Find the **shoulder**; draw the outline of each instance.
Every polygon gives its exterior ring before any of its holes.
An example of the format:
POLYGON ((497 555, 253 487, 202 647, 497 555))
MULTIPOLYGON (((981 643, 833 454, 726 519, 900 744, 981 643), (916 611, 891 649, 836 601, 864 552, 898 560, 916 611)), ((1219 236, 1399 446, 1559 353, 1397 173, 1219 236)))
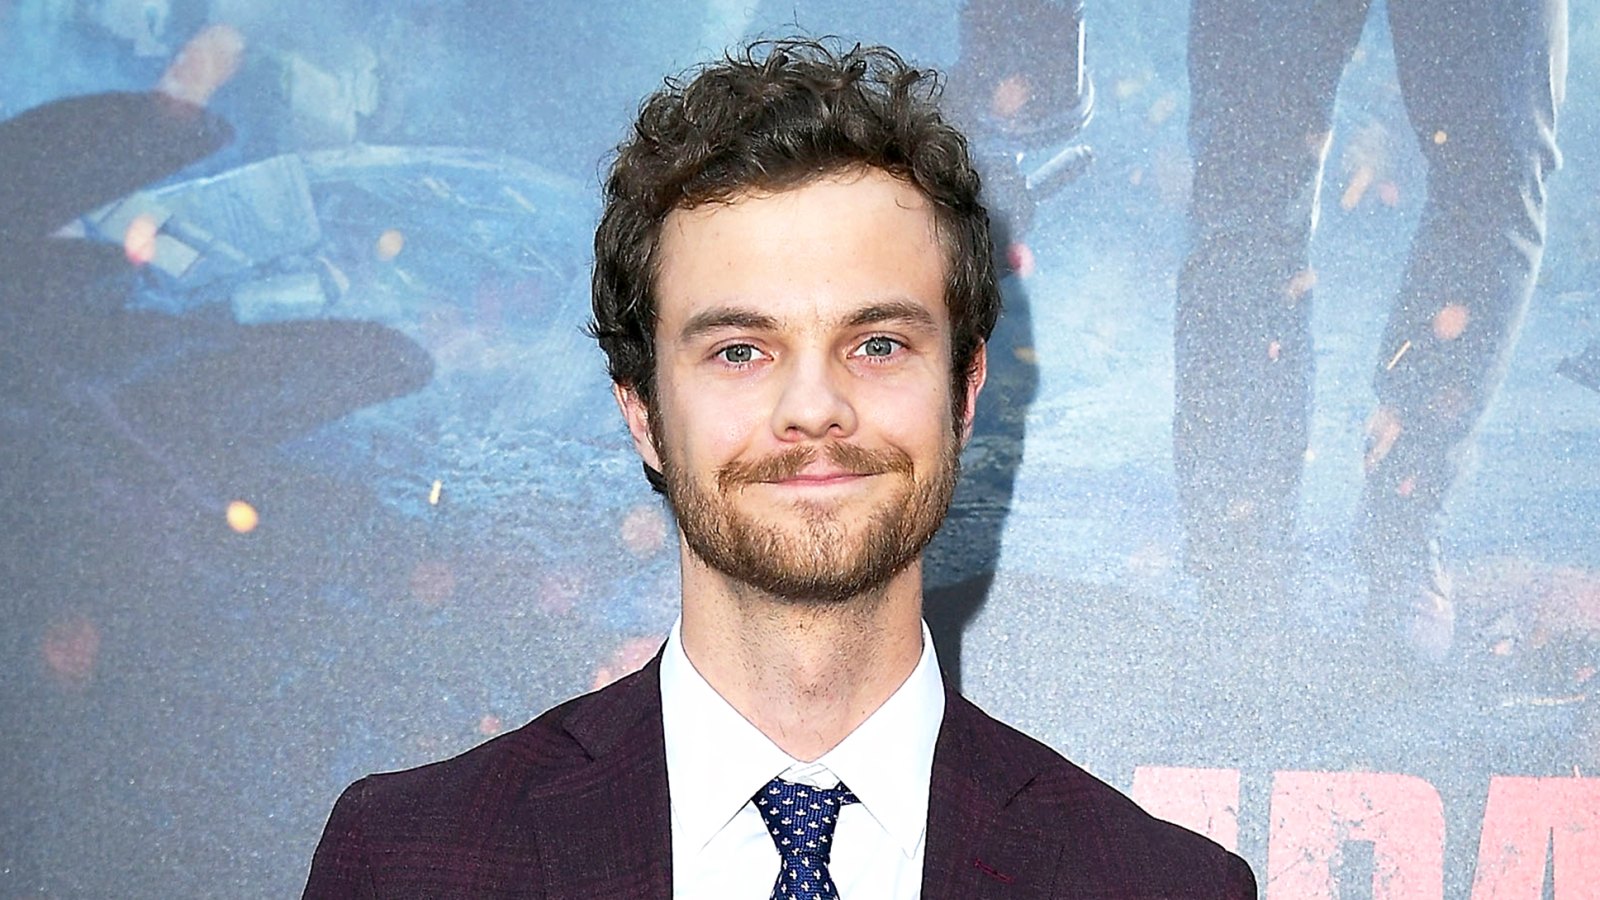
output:
POLYGON ((1234 899, 1256 898, 1256 884, 1248 866, 1241 858, 1200 834, 1151 816, 1121 792, 1082 769, 1045 744, 988 715, 958 696, 948 710, 977 746, 987 746, 993 758, 985 764, 992 770, 997 764, 1010 770, 1010 784, 1004 787, 1007 814, 1062 842, 1059 894, 1066 896, 1170 897, 1234 899))
POLYGON ((615 706, 618 699, 627 699, 644 675, 642 671, 604 689, 566 701, 519 728, 474 747, 454 757, 407 770, 370 775, 351 786, 370 815, 378 818, 388 812, 411 818, 420 811, 469 813, 481 824, 483 816, 495 816, 495 805, 510 802, 527 790, 552 781, 585 764, 593 757, 574 727, 615 706))
POLYGON ((625 734, 633 722, 660 708, 653 665, 608 687, 563 703, 521 727, 449 759, 406 770, 370 775, 349 786, 336 802, 314 856, 306 896, 366 896, 343 886, 383 880, 385 872, 399 869, 445 871, 461 859, 479 861, 499 857, 531 865, 534 847, 526 809, 531 796, 584 769, 612 734, 625 734))

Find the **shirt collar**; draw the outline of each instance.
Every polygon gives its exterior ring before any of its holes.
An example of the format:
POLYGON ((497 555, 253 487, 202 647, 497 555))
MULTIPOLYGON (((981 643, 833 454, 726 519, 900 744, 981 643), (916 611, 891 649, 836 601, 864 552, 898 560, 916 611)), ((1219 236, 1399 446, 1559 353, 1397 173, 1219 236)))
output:
POLYGON ((660 671, 663 725, 669 793, 675 840, 680 834, 686 841, 685 849, 699 850, 707 844, 772 777, 797 763, 728 704, 692 665, 681 645, 681 620, 674 625, 663 650, 660 671))
POLYGON ((681 646, 681 620, 674 625, 663 652, 660 671, 666 760, 675 832, 696 852, 705 846, 773 776, 813 774, 821 766, 845 783, 909 858, 924 840, 934 748, 944 709, 944 691, 930 634, 923 625, 922 655, 910 676, 877 711, 815 763, 801 763, 778 747, 723 699, 693 666, 681 646))

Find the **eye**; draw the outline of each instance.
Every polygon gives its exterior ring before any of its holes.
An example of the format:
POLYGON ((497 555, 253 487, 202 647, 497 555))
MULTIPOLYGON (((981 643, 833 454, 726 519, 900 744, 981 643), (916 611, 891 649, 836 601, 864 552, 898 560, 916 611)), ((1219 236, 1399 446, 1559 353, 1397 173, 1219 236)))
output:
POLYGON ((882 335, 869 338, 860 345, 855 355, 863 356, 871 358, 882 358, 891 356, 902 346, 900 341, 882 335))
POLYGON ((753 345, 745 344, 734 344, 719 349, 715 355, 720 361, 735 365, 744 365, 755 361, 762 355, 753 345))

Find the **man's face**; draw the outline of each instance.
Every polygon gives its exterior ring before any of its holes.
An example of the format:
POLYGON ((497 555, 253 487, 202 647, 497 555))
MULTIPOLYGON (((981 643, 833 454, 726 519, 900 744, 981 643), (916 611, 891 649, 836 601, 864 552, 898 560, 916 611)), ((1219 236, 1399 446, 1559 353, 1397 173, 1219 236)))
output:
POLYGON ((878 170, 831 175, 791 190, 673 212, 664 223, 658 254, 655 399, 648 409, 630 389, 617 392, 641 456, 662 472, 687 545, 700 562, 738 581, 794 601, 840 600, 871 590, 916 562, 949 507, 957 472, 957 455, 970 427, 972 405, 985 373, 981 350, 966 388, 965 417, 951 422, 951 324, 943 296, 945 257, 929 204, 916 189, 878 170))

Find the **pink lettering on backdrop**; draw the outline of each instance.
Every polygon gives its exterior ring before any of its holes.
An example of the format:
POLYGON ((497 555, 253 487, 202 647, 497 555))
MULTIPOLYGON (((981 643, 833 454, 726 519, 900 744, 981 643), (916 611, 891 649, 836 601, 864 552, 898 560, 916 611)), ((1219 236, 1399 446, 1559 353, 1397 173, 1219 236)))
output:
POLYGON ((1544 896, 1547 854, 1553 862, 1554 900, 1600 900, 1600 779, 1559 778, 1495 777, 1490 783, 1471 900, 1536 900, 1544 896))
POLYGON ((1135 770, 1131 793, 1132 799, 1153 816, 1180 825, 1210 838, 1226 849, 1236 850, 1238 843, 1238 816, 1241 778, 1239 770, 1229 769, 1139 766, 1135 770))
POLYGON ((1265 895, 1271 900, 1334 900, 1336 893, 1334 868, 1346 842, 1370 842, 1373 849, 1372 900, 1439 900, 1443 893, 1445 827, 1441 799, 1433 786, 1419 777, 1393 774, 1346 772, 1281 772, 1276 775, 1272 799, 1265 895))
MULTIPOLYGON (((1376 900, 1437 900, 1443 896, 1445 826, 1441 799, 1432 784, 1415 776, 1379 773, 1283 771, 1275 774, 1264 890, 1268 900, 1332 900, 1352 886, 1337 884, 1340 859, 1350 841, 1372 844, 1372 897, 1376 900)), ((1554 885, 1553 900, 1600 900, 1600 779, 1495 776, 1490 782, 1470 900, 1542 900, 1547 882, 1554 885)), ((1238 850, 1241 774, 1234 769, 1139 766, 1134 773, 1131 797, 1152 815, 1202 833, 1227 849, 1238 850)))

